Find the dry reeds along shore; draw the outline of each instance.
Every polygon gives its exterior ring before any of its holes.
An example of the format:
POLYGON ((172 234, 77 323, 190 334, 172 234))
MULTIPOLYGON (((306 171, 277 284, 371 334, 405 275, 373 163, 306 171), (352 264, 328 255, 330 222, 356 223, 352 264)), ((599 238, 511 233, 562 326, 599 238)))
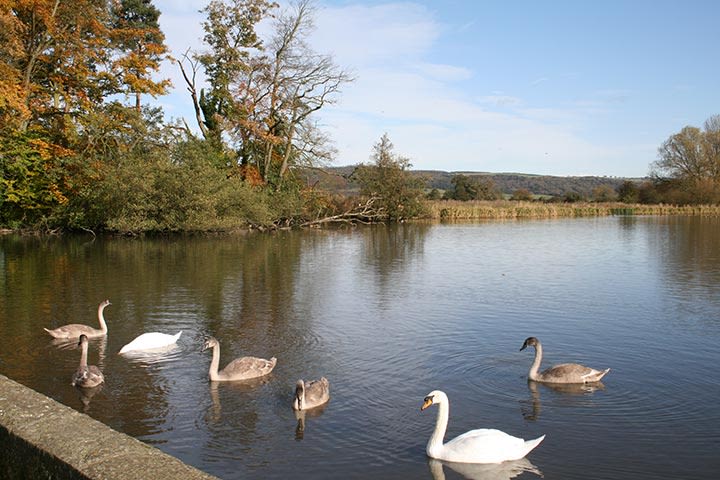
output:
POLYGON ((492 219, 537 218, 584 217, 618 215, 697 215, 720 216, 720 205, 704 205, 686 206, 666 205, 662 204, 654 205, 614 203, 548 203, 501 200, 493 201, 471 201, 438 200, 427 202, 428 212, 428 217, 432 219, 451 220, 492 219))

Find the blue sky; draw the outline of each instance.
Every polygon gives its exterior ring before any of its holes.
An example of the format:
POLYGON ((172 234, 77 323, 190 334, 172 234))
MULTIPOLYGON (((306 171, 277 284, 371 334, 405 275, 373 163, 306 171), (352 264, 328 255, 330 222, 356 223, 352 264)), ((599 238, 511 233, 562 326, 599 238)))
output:
MULTIPOLYGON (((320 121, 339 150, 334 166, 368 162, 374 144, 387 131, 397 153, 410 158, 413 168, 458 171, 513 172, 555 175, 646 176, 662 142, 688 124, 700 127, 707 118, 720 113, 720 2, 712 0, 540 1, 523 0, 491 1, 443 1, 421 0, 405 2, 318 0, 312 44, 318 53, 332 54, 337 64, 353 72, 357 80, 345 86, 337 104, 322 110, 320 121)), ((172 54, 179 57, 187 48, 201 50, 203 0, 154 0, 162 13, 160 21, 172 54)), ((175 88, 170 95, 158 99, 169 117, 185 117, 192 126, 192 108, 178 69, 167 63, 160 74, 173 80, 175 88)))

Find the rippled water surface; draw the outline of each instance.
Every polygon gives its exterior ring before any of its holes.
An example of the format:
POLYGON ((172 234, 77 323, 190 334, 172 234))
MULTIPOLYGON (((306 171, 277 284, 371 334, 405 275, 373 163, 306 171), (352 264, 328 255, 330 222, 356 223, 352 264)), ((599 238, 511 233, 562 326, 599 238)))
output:
POLYGON ((0 237, 0 373, 221 478, 496 478, 715 479, 720 468, 720 376, 720 218, 613 217, 609 218, 439 225, 420 224, 335 231, 311 231, 229 237, 153 239, 30 238, 0 237), (472 428, 491 427, 528 439, 547 434, 545 441, 522 462, 482 467, 428 461, 424 451, 438 410, 419 411, 423 397, 434 388, 446 391, 451 403, 448 439, 472 428), (42 329, 69 323, 96 324, 96 305, 106 297, 113 303, 104 311, 110 329, 106 339, 91 341, 90 362, 102 367, 107 383, 97 391, 81 393, 69 384, 81 353, 72 345, 54 343, 42 329), (526 382, 533 350, 518 351, 525 337, 540 337, 545 349, 544 366, 570 361, 612 370, 601 384, 584 388, 552 387, 526 382), (209 383, 210 353, 200 351, 205 336, 214 335, 221 343, 221 366, 241 355, 279 358, 275 372, 256 383, 209 383), (297 417, 290 407, 294 382, 324 376, 330 379, 332 398, 326 408, 297 417), (119 356, 117 351, 136 336, 147 331, 173 333, 184 331, 176 348, 150 356, 119 356))

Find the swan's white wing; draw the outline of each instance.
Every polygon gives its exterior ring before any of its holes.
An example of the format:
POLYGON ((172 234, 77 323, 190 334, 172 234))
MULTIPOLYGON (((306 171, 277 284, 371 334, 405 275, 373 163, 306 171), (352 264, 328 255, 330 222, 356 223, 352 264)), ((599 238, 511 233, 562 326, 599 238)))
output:
POLYGON ((495 429, 477 429, 466 432, 443 445, 443 460, 456 462, 477 463, 496 463, 523 458, 529 450, 524 440, 495 429))

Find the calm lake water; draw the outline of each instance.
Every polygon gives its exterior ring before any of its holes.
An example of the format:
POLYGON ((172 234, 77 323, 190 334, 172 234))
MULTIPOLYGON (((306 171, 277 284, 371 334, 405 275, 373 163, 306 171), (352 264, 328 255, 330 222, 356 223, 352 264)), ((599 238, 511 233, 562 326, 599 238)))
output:
POLYGON ((511 478, 511 468, 525 470, 519 478, 676 479, 716 479, 720 468, 720 374, 720 218, 611 217, 605 218, 461 224, 424 224, 237 236, 160 239, 24 238, 0 236, 0 373, 217 476, 228 479, 263 478, 511 478), (474 428, 497 428, 526 439, 546 434, 546 440, 521 463, 500 468, 468 468, 428 461, 424 452, 438 409, 419 410, 423 397, 436 388, 448 393, 451 409, 447 439, 474 428), (96 307, 106 297, 113 303, 104 312, 110 329, 106 340, 91 340, 90 362, 102 367, 107 384, 88 399, 69 384, 81 352, 55 344, 42 329, 75 322, 97 326, 96 307), (543 366, 570 361, 612 370, 595 389, 558 389, 526 382, 533 350, 518 351, 527 336, 538 336, 546 349, 543 366), (211 353, 199 351, 207 334, 221 341, 221 367, 237 356, 278 357, 276 370, 261 382, 212 384, 207 380, 211 353), (330 379, 332 399, 325 409, 298 420, 290 406, 295 381, 321 377, 330 379), (183 330, 177 349, 156 357, 127 358, 116 354, 123 345, 147 330, 174 333, 183 330))

